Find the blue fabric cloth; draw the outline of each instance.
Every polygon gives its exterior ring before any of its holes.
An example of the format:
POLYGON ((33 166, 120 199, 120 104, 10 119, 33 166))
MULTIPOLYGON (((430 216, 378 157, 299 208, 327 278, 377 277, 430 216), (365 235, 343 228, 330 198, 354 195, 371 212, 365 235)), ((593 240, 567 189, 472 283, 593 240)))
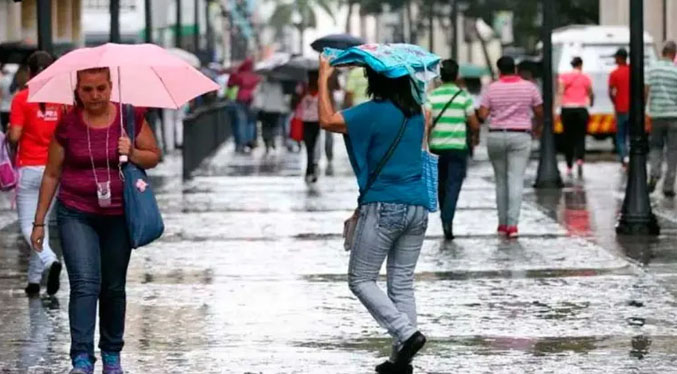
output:
POLYGON ((629 114, 624 114, 618 113, 616 116, 617 127, 616 132, 616 145, 618 154, 621 162, 629 155, 628 145, 629 135, 629 114))
MULTIPOLYGON (((357 178, 360 191, 365 188, 370 174, 377 166, 395 139, 404 118, 403 114, 391 101, 376 101, 372 100, 343 111, 343 116, 347 125, 346 145, 353 170, 357 178)), ((426 206, 428 196, 422 176, 421 145, 422 147, 424 119, 422 115, 418 114, 408 119, 402 140, 370 189, 363 198, 362 204, 378 202, 426 206)))

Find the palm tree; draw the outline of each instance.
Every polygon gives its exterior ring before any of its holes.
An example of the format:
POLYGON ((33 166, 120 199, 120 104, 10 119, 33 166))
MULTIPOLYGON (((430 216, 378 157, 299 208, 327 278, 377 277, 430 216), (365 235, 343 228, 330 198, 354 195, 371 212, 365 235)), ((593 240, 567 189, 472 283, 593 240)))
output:
POLYGON ((313 28, 317 27, 317 15, 316 10, 321 9, 335 21, 333 5, 335 0, 272 0, 277 3, 275 10, 269 20, 269 24, 275 28, 279 32, 287 26, 292 25, 298 29, 300 36, 299 50, 302 55, 305 45, 305 30, 309 28, 313 28))

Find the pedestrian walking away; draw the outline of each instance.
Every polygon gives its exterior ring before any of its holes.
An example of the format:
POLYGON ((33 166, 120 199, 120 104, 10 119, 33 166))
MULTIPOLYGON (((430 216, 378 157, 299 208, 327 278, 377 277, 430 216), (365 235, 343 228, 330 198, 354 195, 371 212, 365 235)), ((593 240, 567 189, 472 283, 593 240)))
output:
MULTIPOLYGON (((31 234, 33 227, 33 220, 37 208, 40 185, 48 158, 48 147, 64 107, 56 104, 40 104, 27 102, 29 90, 25 88, 17 93, 12 100, 9 131, 8 136, 10 143, 18 146, 17 162, 19 169, 19 182, 17 188, 17 208, 20 227, 24 238, 31 249, 28 272, 28 284, 24 291, 30 296, 39 295, 43 273, 47 273, 47 294, 54 295, 60 287, 60 275, 62 267, 49 243, 49 228, 44 226, 44 241, 41 252, 35 251, 31 244, 31 234)), ((36 51, 29 57, 28 64, 31 77, 35 76, 50 65, 55 59, 45 51, 36 51)), ((44 224, 49 225, 47 220, 44 224)))
POLYGON ((621 48, 614 54, 617 67, 609 76, 609 96, 614 106, 616 117, 616 146, 619 159, 625 169, 628 165, 629 159, 628 147, 629 129, 630 84, 630 69, 627 63, 628 52, 623 48, 621 48))
POLYGON ((455 60, 444 60, 441 65, 441 79, 443 84, 429 94, 428 108, 429 112, 428 118, 433 119, 432 128, 430 136, 430 150, 439 156, 438 170, 439 174, 438 185, 438 194, 442 223, 445 239, 450 240, 454 239, 453 230, 453 221, 460 192, 466 173, 469 154, 468 149, 468 135, 472 138, 476 137, 479 131, 479 122, 475 115, 473 100, 467 92, 458 87, 455 83, 458 77, 459 65, 455 60))
POLYGON ((645 79, 645 92, 648 102, 648 113, 652 120, 652 125, 650 137, 650 177, 648 185, 650 192, 653 192, 662 176, 664 152, 667 156, 667 169, 663 183, 663 192, 665 196, 671 198, 675 196, 674 186, 677 169, 677 67, 673 62, 677 53, 677 43, 668 40, 663 47, 661 59, 648 69, 645 79))
POLYGON ((267 154, 272 150, 276 149, 276 138, 280 133, 284 116, 289 110, 289 103, 283 89, 282 83, 271 78, 267 78, 259 84, 253 95, 252 109, 258 111, 258 118, 260 119, 262 127, 262 136, 267 154))
POLYGON ((237 71, 229 77, 228 88, 231 93, 231 99, 236 102, 235 112, 235 116, 233 124, 233 132, 236 145, 236 152, 241 153, 256 146, 257 139, 256 116, 251 107, 253 99, 253 94, 261 78, 253 71, 254 64, 252 59, 248 58, 238 67, 237 71))
POLYGON ((49 150, 49 160, 42 183, 31 241, 38 250, 43 249, 45 219, 50 203, 59 185, 57 209, 58 225, 70 285, 69 314, 71 341, 70 354, 73 366, 71 374, 92 374, 94 367, 94 335, 98 300, 100 341, 104 374, 122 374, 120 355, 123 346, 126 300, 126 274, 131 255, 131 245, 123 207, 123 182, 121 178, 119 155, 124 155, 139 168, 148 169, 158 164, 160 153, 150 127, 143 117, 143 110, 135 109, 135 143, 121 130, 119 105, 110 101, 112 86, 108 67, 77 71, 76 98, 77 105, 60 120, 49 150))
POLYGON ((352 241, 348 278, 349 287, 374 318, 393 338, 393 347, 390 359, 376 367, 378 373, 412 373, 411 360, 426 342, 424 335, 417 330, 417 316, 414 292, 414 272, 420 253, 428 223, 427 192, 423 178, 421 150, 425 128, 421 106, 413 97, 409 76, 391 79, 368 68, 368 93, 374 99, 341 112, 334 112, 327 81, 334 70, 326 59, 322 57, 319 81, 319 115, 322 128, 329 131, 345 134, 349 158, 360 189, 358 220, 352 241), (377 280, 383 261, 387 261, 387 295, 378 287, 377 280))
POLYGON ((592 106, 594 100, 594 96, 592 88, 592 81, 588 75, 583 72, 583 60, 579 57, 574 57, 571 62, 573 69, 571 72, 565 73, 560 75, 558 81, 558 99, 561 109, 561 118, 564 129, 564 150, 568 176, 573 175, 573 164, 576 163, 578 176, 582 178, 583 170, 583 165, 585 157, 585 142, 589 118, 588 107, 592 106))
POLYGON ((9 67, 5 64, 0 64, 0 128, 4 133, 9 126, 9 120, 11 107, 11 103, 13 98, 13 93, 11 89, 13 78, 13 74, 10 73, 9 67))
POLYGON ((307 159, 305 178, 307 183, 316 183, 319 175, 318 164, 319 153, 317 148, 320 132, 318 109, 318 75, 317 71, 310 71, 308 74, 308 84, 296 109, 295 114, 303 123, 303 141, 306 149, 307 159))
POLYGON ((496 198, 498 213, 498 233, 509 238, 518 237, 518 227, 524 183, 524 177, 530 154, 532 135, 539 136, 542 123, 543 110, 541 94, 535 84, 522 79, 515 74, 515 63, 511 57, 505 56, 498 60, 497 65, 501 78, 490 85, 482 98, 479 115, 483 119, 488 119, 490 124, 487 145, 489 157, 495 174, 496 198), (532 122, 534 115, 536 120, 532 122))

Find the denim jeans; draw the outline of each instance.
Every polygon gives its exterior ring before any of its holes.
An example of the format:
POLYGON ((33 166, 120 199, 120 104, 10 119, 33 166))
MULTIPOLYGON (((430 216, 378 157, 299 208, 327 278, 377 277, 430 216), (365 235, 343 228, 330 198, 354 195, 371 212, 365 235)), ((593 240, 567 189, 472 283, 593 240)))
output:
POLYGON ((663 185, 663 191, 670 192, 674 191, 674 185, 677 172, 677 118, 654 118, 652 124, 652 128, 650 136, 650 172, 651 178, 658 180, 662 175, 662 166, 665 152, 667 158, 667 169, 663 185))
POLYGON ((629 113, 616 113, 616 142, 617 152, 621 162, 629 155, 628 149, 629 129, 629 113))
POLYGON ((517 226, 519 220, 524 182, 524 177, 530 154, 531 146, 531 135, 527 133, 509 132, 490 132, 488 138, 487 144, 489 157, 491 161, 495 176, 496 190, 496 197, 499 221, 499 225, 517 226))
POLYGON ((436 150, 432 152, 439 156, 438 167, 438 189, 439 205, 441 208, 441 217, 443 224, 452 224, 455 214, 455 212, 462 185, 466 175, 468 159, 468 150, 436 150))
MULTIPOLYGON (((19 169, 20 178, 17 190, 17 208, 20 227, 23 236, 31 249, 31 254, 28 271, 28 283, 33 283, 40 284, 44 270, 49 268, 53 262, 58 259, 49 244, 49 229, 48 221, 45 222, 45 236, 43 246, 43 250, 39 252, 32 250, 31 237, 35 215, 38 203, 39 191, 45 166, 36 166, 34 167, 23 167, 19 169)), ((50 216, 49 212, 46 219, 48 220, 50 216)))
POLYGON ((423 242, 428 222, 428 212, 424 207, 389 203, 374 203, 360 206, 360 216, 355 235, 355 243, 351 252, 348 276, 349 287, 376 320, 393 338, 395 347, 407 340, 417 331, 417 318, 414 291, 414 273, 423 242), (387 295, 376 285, 381 267, 387 257, 387 295))
POLYGON ((127 270, 131 254, 127 228, 124 216, 102 216, 85 213, 68 208, 59 202, 57 209, 59 231, 62 244, 65 263, 68 273, 70 285, 69 317, 71 337, 71 347, 70 352, 72 359, 81 354, 88 354, 94 361, 94 335, 98 300, 99 306, 99 324, 100 336, 99 347, 102 351, 119 352, 123 346, 123 337, 125 322, 126 296, 125 290, 127 270))
POLYGON ((248 104, 237 102, 234 109, 233 134, 236 146, 244 146, 256 140, 257 136, 256 126, 257 120, 256 116, 248 104))

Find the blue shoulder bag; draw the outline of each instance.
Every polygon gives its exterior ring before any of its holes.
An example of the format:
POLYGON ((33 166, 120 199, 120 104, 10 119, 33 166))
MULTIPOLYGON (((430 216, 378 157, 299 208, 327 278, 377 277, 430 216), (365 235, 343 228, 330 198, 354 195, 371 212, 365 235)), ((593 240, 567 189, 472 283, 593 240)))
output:
MULTIPOLYGON (((158 205, 146 172, 130 161, 126 163, 122 166, 122 171, 124 178, 124 208, 130 242, 133 249, 147 245, 160 237, 164 230, 164 225, 162 217, 159 210, 158 205)), ((135 114, 132 105, 125 105, 126 131, 131 140, 132 144, 135 144, 135 114)))

